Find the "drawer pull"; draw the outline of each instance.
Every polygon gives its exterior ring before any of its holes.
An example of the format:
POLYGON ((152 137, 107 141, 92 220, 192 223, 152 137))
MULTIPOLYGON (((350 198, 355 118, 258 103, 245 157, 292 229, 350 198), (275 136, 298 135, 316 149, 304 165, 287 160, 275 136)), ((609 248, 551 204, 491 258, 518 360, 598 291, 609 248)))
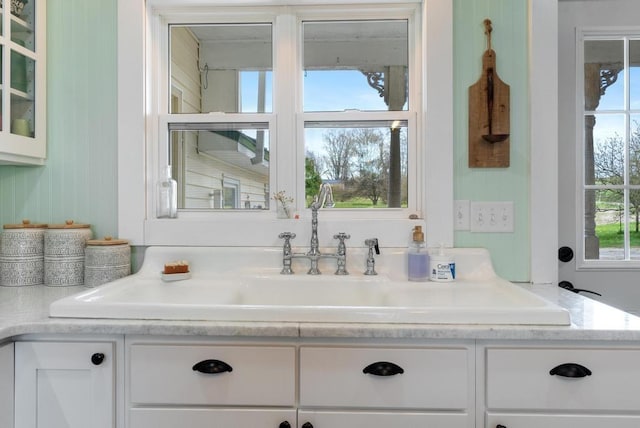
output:
POLYGON ((224 362, 219 360, 211 359, 207 359, 209 360, 204 360, 197 363, 193 366, 193 370, 201 373, 212 374, 216 374, 226 372, 230 372, 233 370, 231 366, 224 362))
POLYGON ((290 423, 288 421, 284 421, 279 424, 279 428, 291 428, 290 423))
POLYGON ((302 426, 301 428, 313 428, 313 425, 309 422, 305 422, 302 426))
POLYGON ((592 373, 589 369, 579 364, 575 363, 565 363, 555 367, 550 371, 550 375, 556 375, 564 377, 575 378, 580 378, 592 375, 592 373))
POLYGON ((404 370, 399 366, 395 364, 390 362, 380 361, 381 362, 376 362, 369 365, 363 369, 363 373, 378 376, 391 376, 404 373, 404 370))

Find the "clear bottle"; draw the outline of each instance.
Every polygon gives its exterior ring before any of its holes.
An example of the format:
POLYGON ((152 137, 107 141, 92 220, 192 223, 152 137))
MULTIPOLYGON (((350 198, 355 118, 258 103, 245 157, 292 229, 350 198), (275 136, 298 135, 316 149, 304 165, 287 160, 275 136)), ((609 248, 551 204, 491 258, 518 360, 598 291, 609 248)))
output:
POLYGON ((171 176, 171 166, 169 165, 164 168, 163 174, 160 177, 157 186, 157 194, 156 217, 159 218, 177 218, 177 183, 171 176))
POLYGON ((408 277, 409 281, 427 281, 429 278, 429 256, 424 238, 424 234, 421 226, 415 226, 413 230, 412 239, 408 248, 408 277))

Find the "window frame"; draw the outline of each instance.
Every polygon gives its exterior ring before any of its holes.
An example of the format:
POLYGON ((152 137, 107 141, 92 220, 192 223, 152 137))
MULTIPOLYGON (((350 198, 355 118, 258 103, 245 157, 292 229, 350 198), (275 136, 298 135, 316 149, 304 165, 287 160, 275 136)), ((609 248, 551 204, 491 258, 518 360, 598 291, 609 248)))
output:
MULTIPOLYGON (((585 192, 589 190, 595 191, 600 190, 614 189, 623 190, 624 194, 623 198, 624 212, 629 215, 629 199, 628 194, 630 190, 640 190, 640 185, 629 185, 628 158, 629 131, 631 126, 630 120, 631 116, 640 114, 639 110, 630 109, 629 90, 629 65, 628 44, 629 40, 640 40, 640 27, 581 27, 576 30, 576 157, 576 180, 580 191, 576 193, 576 269, 585 271, 594 270, 620 270, 640 268, 640 259, 609 260, 587 259, 585 252, 585 235, 586 221, 585 192), (625 42, 624 57, 624 105, 622 109, 609 111, 588 111, 585 107, 585 83, 584 74, 585 59, 584 50, 585 42, 591 40, 619 40, 625 42), (585 119, 588 114, 613 114, 625 116, 625 123, 624 146, 625 150, 624 185, 602 185, 594 184, 590 185, 586 183, 585 136, 585 119)), ((626 255, 630 251, 629 223, 625 222, 623 247, 626 255)))
MULTIPOLYGON (((149 77, 162 66, 159 56, 149 48, 157 35, 158 23, 154 16, 163 8, 174 14, 183 13, 178 8, 179 2, 168 0, 140 0, 130 3, 125 0, 119 0, 119 83, 119 93, 138 101, 133 105, 121 100, 119 104, 119 147, 129 154, 119 156, 119 235, 130 237, 132 244, 153 245, 280 245, 279 240, 270 236, 287 225, 269 220, 252 228, 257 234, 243 233, 239 240, 231 230, 247 230, 247 223, 256 223, 238 211, 216 214, 216 220, 205 219, 200 212, 188 217, 181 213, 178 219, 169 222, 151 218, 146 214, 152 212, 148 203, 140 204, 140 196, 151 195, 159 158, 152 141, 157 141, 160 118, 148 113, 159 105, 158 97, 152 94, 164 83, 149 77), (131 76, 131 69, 144 70, 144 86, 138 87, 131 76), (140 118, 135 107, 147 112, 140 118), (136 185, 128 187, 127 180, 132 180, 136 185), (146 144, 140 148, 140 140, 146 144), (140 164, 146 165, 141 171, 140 164)), ((419 38, 419 64, 423 71, 417 77, 423 89, 412 98, 420 101, 423 107, 413 120, 422 123, 435 123, 437 127, 416 127, 417 138, 423 151, 416 162, 422 174, 415 182, 422 186, 419 202, 423 208, 419 221, 426 224, 432 242, 453 245, 453 158, 452 154, 453 116, 452 28, 453 10, 450 0, 420 0, 371 2, 362 0, 352 0, 349 5, 343 5, 341 1, 298 0, 296 4, 316 9, 319 17, 329 3, 337 8, 351 7, 356 10, 369 7, 373 9, 386 5, 400 9, 415 6, 418 10, 418 22, 424 30, 419 38), (427 44, 438 63, 428 63, 424 54, 427 44), (429 90, 432 95, 428 101, 424 95, 429 90), (438 141, 438 144, 425 144, 425 141, 438 141)), ((406 245, 406 232, 416 221, 405 218, 375 219, 341 216, 323 210, 324 222, 351 226, 358 239, 374 234, 391 247, 406 245)), ((241 7, 228 8, 229 2, 220 0, 202 0, 190 3, 192 16, 201 13, 204 5, 216 6, 216 12, 237 12, 241 7)), ((271 189, 289 190, 280 183, 292 183, 299 172, 275 166, 276 178, 271 181, 271 189)), ((273 114, 278 129, 292 125, 297 117, 283 118, 283 114, 273 114)), ((290 223, 291 229, 307 231, 307 221, 290 223)), ((246 0, 240 6, 263 6, 266 2, 246 0)), ((268 0, 267 4, 280 5, 272 7, 287 8, 282 1, 274 2, 268 0)), ((274 132, 272 148, 277 144, 278 138, 274 132)), ((292 61, 291 56, 283 55, 282 61, 292 61)), ((247 7, 244 13, 248 13, 256 8, 247 7)))

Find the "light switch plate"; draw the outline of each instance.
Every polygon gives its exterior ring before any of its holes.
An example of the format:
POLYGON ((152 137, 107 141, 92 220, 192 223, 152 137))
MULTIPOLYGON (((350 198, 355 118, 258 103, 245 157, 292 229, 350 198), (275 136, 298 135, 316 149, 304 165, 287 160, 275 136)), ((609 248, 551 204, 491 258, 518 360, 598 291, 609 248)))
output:
POLYGON ((471 232, 506 233, 510 233, 514 232, 514 209, 513 202, 509 201, 491 202, 470 202, 470 228, 471 232))
POLYGON ((454 230, 458 230, 462 231, 470 229, 470 200, 454 200, 454 230))

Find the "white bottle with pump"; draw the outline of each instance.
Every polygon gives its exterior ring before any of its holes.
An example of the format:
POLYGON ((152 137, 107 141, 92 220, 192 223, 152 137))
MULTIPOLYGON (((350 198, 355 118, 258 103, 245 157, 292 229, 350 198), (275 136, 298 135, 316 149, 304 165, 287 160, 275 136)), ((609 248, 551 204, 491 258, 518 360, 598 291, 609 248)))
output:
POLYGON ((429 278, 429 256, 424 239, 424 234, 421 226, 415 226, 413 230, 412 239, 409 245, 408 252, 408 277, 409 281, 427 281, 429 278))
POLYGON ((437 255, 431 255, 430 262, 430 277, 431 281, 442 282, 451 282, 455 280, 456 271, 454 258, 444 253, 444 245, 441 244, 437 255))

